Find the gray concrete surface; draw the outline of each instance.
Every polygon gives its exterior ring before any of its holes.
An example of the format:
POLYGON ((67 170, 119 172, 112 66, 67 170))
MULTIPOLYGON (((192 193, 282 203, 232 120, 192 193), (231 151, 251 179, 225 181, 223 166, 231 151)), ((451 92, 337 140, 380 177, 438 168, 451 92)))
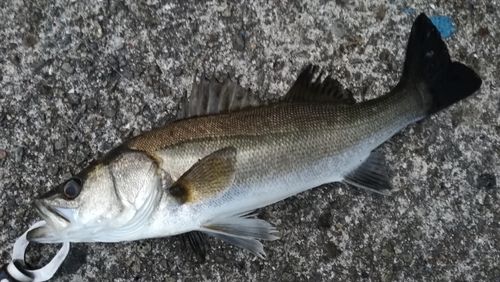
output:
MULTIPOLYGON (((177 239, 167 238, 115 244, 73 244, 71 253, 53 281, 500 281, 500 190, 498 182, 500 167, 500 110, 499 93, 500 25, 498 1, 347 1, 193 1, 119 1, 7 0, 0 3, 0 247, 3 263, 10 258, 12 244, 38 217, 30 205, 33 199, 130 136, 160 125, 172 118, 182 93, 190 89, 195 69, 226 72, 263 97, 282 96, 303 66, 313 62, 329 70, 361 100, 378 96, 396 83, 402 68, 404 49, 411 25, 418 13, 451 16, 457 31, 446 40, 453 58, 472 66, 485 81, 481 90, 464 102, 406 129, 381 147, 387 157, 392 183, 401 190, 392 197, 382 197, 337 184, 312 190, 263 209, 259 213, 280 229, 281 239, 264 245, 269 258, 260 260, 247 253, 213 239, 205 264, 197 263, 191 253, 185 253, 177 239), (402 6, 412 8, 411 15, 402 6)), ((37 245, 30 248, 28 259, 35 265, 42 265, 56 249, 50 245, 37 245)))

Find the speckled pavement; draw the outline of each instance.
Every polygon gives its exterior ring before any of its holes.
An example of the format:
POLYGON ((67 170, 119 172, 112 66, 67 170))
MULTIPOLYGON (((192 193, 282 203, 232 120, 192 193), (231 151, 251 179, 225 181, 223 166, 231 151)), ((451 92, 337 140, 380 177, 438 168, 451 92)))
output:
MULTIPOLYGON (((174 237, 115 244, 73 244, 69 256, 53 280, 58 281, 500 281, 500 188, 498 182, 500 167, 500 14, 499 1, 347 1, 243 1, 235 2, 173 1, 117 1, 7 0, 0 3, 0 187, 0 246, 2 263, 9 260, 13 242, 32 224, 40 219, 30 204, 33 199, 127 138, 172 120, 182 94, 190 89, 195 71, 204 69, 208 72, 227 73, 264 98, 275 98, 285 94, 302 67, 309 63, 317 64, 328 70, 361 101, 380 95, 396 84, 402 68, 406 42, 413 21, 420 12, 451 17, 456 30, 446 41, 453 59, 463 62, 475 69, 483 80, 483 87, 473 96, 442 112, 407 128, 379 148, 385 153, 392 183, 401 190, 388 198, 337 184, 314 189, 260 210, 260 214, 280 230, 281 240, 265 243, 267 260, 261 259, 212 238, 205 263, 199 263, 174 237)), ((27 257, 32 264, 42 266, 57 249, 51 245, 33 245, 27 257)))

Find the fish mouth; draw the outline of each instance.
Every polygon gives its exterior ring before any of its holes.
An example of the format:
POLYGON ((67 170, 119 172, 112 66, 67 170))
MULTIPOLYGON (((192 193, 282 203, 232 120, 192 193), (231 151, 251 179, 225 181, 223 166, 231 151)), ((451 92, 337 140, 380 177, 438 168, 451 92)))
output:
POLYGON ((43 201, 39 200, 35 200, 34 205, 34 206, 36 210, 39 214, 47 223, 49 225, 53 227, 55 226, 55 224, 53 216, 56 216, 57 219, 65 221, 66 223, 70 223, 70 220, 65 216, 58 210, 44 203, 43 201))
POLYGON ((36 200, 33 204, 37 212, 46 222, 46 224, 31 230, 26 234, 28 242, 49 243, 56 243, 60 242, 58 234, 60 233, 63 228, 67 226, 71 223, 69 219, 65 216, 56 208, 54 208, 48 205, 41 200, 36 200))

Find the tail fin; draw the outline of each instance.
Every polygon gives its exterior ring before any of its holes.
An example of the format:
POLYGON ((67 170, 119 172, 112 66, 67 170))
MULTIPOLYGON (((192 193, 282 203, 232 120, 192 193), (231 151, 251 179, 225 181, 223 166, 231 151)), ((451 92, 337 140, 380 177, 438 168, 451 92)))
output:
POLYGON ((470 68, 458 62, 451 62, 447 47, 441 38, 440 33, 427 16, 422 12, 417 18, 413 24, 407 47, 406 56, 402 77, 400 82, 400 86, 405 85, 407 83, 424 81, 432 97, 432 102, 427 114, 431 114, 446 108, 451 105, 469 96, 481 87, 482 81, 476 73, 470 68))

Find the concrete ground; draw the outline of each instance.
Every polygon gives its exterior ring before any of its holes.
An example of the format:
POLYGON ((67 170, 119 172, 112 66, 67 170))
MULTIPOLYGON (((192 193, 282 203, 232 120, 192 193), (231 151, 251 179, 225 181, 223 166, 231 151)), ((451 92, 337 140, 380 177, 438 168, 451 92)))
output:
MULTIPOLYGON (((39 218, 30 204, 33 199, 127 138, 172 119, 181 95, 190 89, 195 69, 227 73, 263 97, 276 97, 285 93, 302 67, 309 63, 318 64, 333 73, 360 101, 380 95, 396 84, 402 68, 406 42, 413 21, 420 12, 451 17, 456 31, 446 40, 453 58, 474 68, 484 80, 483 86, 473 97, 404 130, 380 148, 386 154, 391 181, 400 191, 387 198, 337 184, 312 190, 263 209, 259 212, 281 231, 281 240, 265 243, 267 260, 258 259, 250 254, 213 239, 205 263, 198 263, 190 252, 186 253, 174 237, 115 244, 76 244, 53 281, 500 281, 500 190, 498 182, 500 167, 500 108, 499 95, 500 73, 500 10, 498 1, 381 1, 346 0, 326 1, 172 1, 119 1, 9 0, 0 2, 0 248, 2 262, 8 262, 14 240, 39 218)), ((28 253, 29 262, 41 266, 56 251, 53 245, 34 245, 28 253)))

